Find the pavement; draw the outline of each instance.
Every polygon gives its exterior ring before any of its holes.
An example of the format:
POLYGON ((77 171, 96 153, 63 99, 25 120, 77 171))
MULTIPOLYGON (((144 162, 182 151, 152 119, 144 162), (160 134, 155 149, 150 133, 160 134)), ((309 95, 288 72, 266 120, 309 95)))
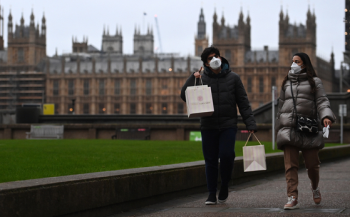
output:
POLYGON ((320 181, 319 186, 322 197, 322 201, 320 205, 314 204, 310 187, 310 182, 307 176, 305 167, 301 166, 299 170, 299 196, 298 201, 300 205, 300 209, 294 210, 283 210, 283 206, 287 201, 286 185, 284 173, 267 176, 258 180, 254 180, 238 185, 231 186, 229 196, 227 200, 224 204, 211 205, 209 206, 204 204, 208 194, 206 193, 190 195, 164 202, 161 201, 157 204, 110 216, 108 217, 125 217, 129 216, 166 217, 219 216, 316 216, 350 216, 350 158, 321 164, 320 173, 320 181))

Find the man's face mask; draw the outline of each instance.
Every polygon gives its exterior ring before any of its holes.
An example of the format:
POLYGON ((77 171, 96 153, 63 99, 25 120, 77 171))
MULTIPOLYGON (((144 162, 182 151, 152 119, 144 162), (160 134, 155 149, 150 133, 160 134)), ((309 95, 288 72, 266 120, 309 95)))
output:
POLYGON ((211 68, 215 70, 219 68, 220 68, 221 64, 221 59, 219 58, 213 57, 210 62, 209 64, 211 68))

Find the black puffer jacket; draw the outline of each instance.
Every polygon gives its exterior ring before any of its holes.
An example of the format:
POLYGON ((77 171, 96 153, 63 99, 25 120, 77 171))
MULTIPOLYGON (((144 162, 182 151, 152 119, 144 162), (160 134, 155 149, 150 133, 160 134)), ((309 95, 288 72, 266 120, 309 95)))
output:
MULTIPOLYGON (((248 130, 256 130, 257 129, 255 120, 244 87, 240 78, 237 74, 231 71, 227 60, 222 57, 221 73, 217 74, 213 73, 207 66, 202 75, 203 84, 211 87, 214 107, 214 111, 213 116, 201 117, 201 129, 221 129, 233 127, 237 127, 237 105, 241 115, 248 130)), ((195 78, 193 74, 187 79, 181 91, 181 98, 186 102, 185 91, 188 86, 194 86, 195 78)))

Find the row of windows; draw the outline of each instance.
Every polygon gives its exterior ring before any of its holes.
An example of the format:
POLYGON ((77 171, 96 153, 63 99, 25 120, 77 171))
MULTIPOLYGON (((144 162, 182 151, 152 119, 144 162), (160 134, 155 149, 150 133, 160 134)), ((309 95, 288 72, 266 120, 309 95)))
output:
MULTIPOLYGON (((153 107, 152 103, 147 103, 146 102, 145 107, 146 114, 153 114, 153 107)), ((106 113, 106 109, 105 104, 101 103, 99 104, 98 105, 98 114, 104 114, 106 113)), ((83 105, 83 114, 90 114, 90 104, 86 103, 84 104, 83 105)), ((184 107, 183 103, 178 103, 177 106, 177 113, 179 114, 183 114, 184 112, 184 107)), ((163 103, 162 102, 161 107, 162 114, 167 114, 168 112, 168 105, 167 103, 163 103)), ((119 103, 115 103, 117 104, 114 104, 114 113, 117 114, 121 114, 121 107, 119 103)), ((136 114, 136 104, 134 103, 130 103, 129 112, 131 114, 136 114)), ((68 104, 68 109, 69 113, 75 112, 73 110, 72 104, 68 104)), ((58 112, 59 104, 55 104, 56 111, 56 115, 58 112)))
MULTIPOLYGON (((105 82, 102 78, 98 84, 98 89, 99 95, 105 95, 105 82)), ((132 79, 131 81, 130 79, 130 95, 136 95, 137 88, 136 84, 136 80, 132 79)), ((121 82, 120 80, 116 80, 114 84, 114 94, 116 95, 120 95, 121 91, 121 82)), ((83 94, 85 95, 89 95, 90 91, 90 89, 89 80, 84 80, 83 85, 83 94)), ((59 89, 60 89, 58 80, 54 80, 53 83, 53 95, 55 96, 59 95, 59 89)), ((149 80, 146 80, 146 95, 152 95, 152 82, 149 78, 149 80)), ((68 80, 68 95, 74 95, 74 80, 68 80)), ((163 80, 166 81, 161 83, 161 88, 163 89, 167 89, 168 87, 167 80, 163 80)))
MULTIPOLYGON (((259 77, 259 91, 260 93, 264 93, 265 89, 263 88, 265 87, 264 82, 264 77, 259 77)), ((247 82, 247 92, 250 93, 252 92, 252 78, 250 77, 248 77, 247 82)), ((276 84, 276 79, 277 78, 273 77, 271 79, 271 86, 275 86, 276 84)))

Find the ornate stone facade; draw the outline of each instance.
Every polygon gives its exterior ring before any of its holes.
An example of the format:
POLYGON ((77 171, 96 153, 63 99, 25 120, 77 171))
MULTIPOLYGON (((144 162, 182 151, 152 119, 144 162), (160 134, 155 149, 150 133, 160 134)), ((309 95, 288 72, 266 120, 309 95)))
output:
POLYGON ((293 54, 299 52, 306 52, 310 57, 313 65, 318 75, 322 79, 326 92, 332 92, 332 88, 334 81, 334 56, 332 52, 329 62, 321 58, 316 56, 316 25, 315 16, 308 9, 306 25, 293 25, 289 23, 289 16, 284 14, 281 9, 280 15, 279 28, 279 46, 278 50, 269 50, 267 46, 260 50, 251 50, 251 36, 250 15, 245 20, 242 12, 239 14, 238 25, 232 26, 227 26, 223 15, 219 24, 216 12, 213 17, 213 45, 219 49, 222 55, 228 60, 233 71, 239 74, 246 89, 252 108, 255 109, 262 105, 271 101, 272 86, 277 86, 279 91, 283 79, 289 71, 293 54))

